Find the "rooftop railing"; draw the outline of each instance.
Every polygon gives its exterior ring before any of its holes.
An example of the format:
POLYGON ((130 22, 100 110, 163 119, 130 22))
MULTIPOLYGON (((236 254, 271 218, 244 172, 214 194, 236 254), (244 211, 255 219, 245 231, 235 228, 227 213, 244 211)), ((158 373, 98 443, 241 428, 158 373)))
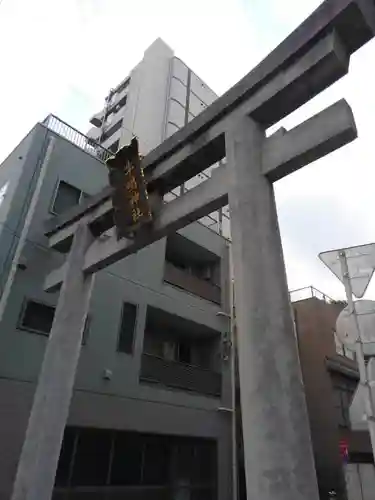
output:
POLYGON ((42 123, 49 129, 77 146, 86 152, 103 162, 105 162, 113 153, 102 146, 93 139, 86 136, 73 127, 54 115, 50 113, 42 123))
POLYGON ((335 303, 336 301, 326 294, 312 286, 306 287, 290 291, 290 298, 291 302, 296 302, 301 300, 305 300, 311 298, 316 298, 323 301, 327 303, 335 303))

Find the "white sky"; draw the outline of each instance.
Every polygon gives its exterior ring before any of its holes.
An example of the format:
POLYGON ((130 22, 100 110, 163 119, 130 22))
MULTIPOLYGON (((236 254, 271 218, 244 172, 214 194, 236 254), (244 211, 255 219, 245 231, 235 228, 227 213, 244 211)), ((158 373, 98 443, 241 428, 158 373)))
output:
MULTIPOLYGON (((88 117, 102 107, 104 97, 110 88, 122 80, 141 58, 145 49, 159 36, 215 91, 221 94, 248 72, 319 4, 319 0, 52 0, 3 0, 0 4, 0 108, 2 112, 0 127, 0 162, 32 127, 49 113, 53 113, 85 132, 89 128, 88 117)), ((352 144, 276 183, 276 196, 290 289, 313 285, 336 298, 343 296, 343 287, 317 259, 317 253, 329 249, 368 243, 374 240, 374 218, 375 208, 374 181, 373 114, 375 110, 375 73, 372 69, 375 55, 375 43, 371 42, 351 58, 351 73, 282 123, 289 128, 344 96, 353 108, 360 137, 352 144)), ((367 295, 375 296, 375 280, 367 295)))

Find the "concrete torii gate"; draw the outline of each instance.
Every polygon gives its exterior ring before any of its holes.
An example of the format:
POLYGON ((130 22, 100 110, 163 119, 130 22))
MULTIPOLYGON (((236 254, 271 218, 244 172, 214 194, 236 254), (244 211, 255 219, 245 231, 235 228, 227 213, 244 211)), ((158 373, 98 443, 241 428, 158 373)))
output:
POLYGON ((48 276, 45 285, 48 291, 62 286, 53 324, 40 374, 17 472, 12 500, 50 500, 63 434, 68 414, 94 273, 195 220, 228 203, 230 207, 233 252, 246 481, 249 500, 317 500, 318 496, 305 401, 293 327, 272 183, 356 138, 355 124, 349 105, 342 100, 288 132, 283 129, 267 139, 264 131, 347 73, 350 55, 373 37, 375 30, 375 0, 327 0, 258 66, 183 129, 176 133, 145 157, 142 163, 151 195, 156 199, 226 156, 226 164, 216 169, 211 178, 167 205, 156 203, 153 225, 133 239, 96 239, 100 234, 113 226, 113 211, 110 188, 73 210, 49 222, 46 232, 50 247, 66 251, 72 243, 65 265, 48 276))

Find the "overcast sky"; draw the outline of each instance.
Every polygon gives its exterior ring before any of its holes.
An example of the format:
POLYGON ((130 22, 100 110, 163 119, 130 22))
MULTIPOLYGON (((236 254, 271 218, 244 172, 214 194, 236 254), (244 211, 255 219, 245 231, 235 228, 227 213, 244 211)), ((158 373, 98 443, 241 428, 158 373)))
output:
MULTIPOLYGON (((0 0, 0 59, 2 68, 0 80, 0 162, 32 127, 49 113, 53 113, 85 132, 89 128, 88 117, 100 108, 109 89, 123 79, 141 58, 145 49, 159 36, 218 94, 223 93, 249 71, 320 4, 318 0, 49 0, 0 0)), ((343 288, 317 258, 318 253, 325 250, 375 241, 374 151, 375 73, 372 69, 375 56, 375 43, 371 42, 352 57, 350 74, 281 123, 289 128, 343 97, 347 99, 355 114, 359 137, 354 143, 276 183, 276 196, 290 289, 313 285, 336 298, 343 296, 343 288)), ((375 298, 375 278, 368 295, 375 298)))

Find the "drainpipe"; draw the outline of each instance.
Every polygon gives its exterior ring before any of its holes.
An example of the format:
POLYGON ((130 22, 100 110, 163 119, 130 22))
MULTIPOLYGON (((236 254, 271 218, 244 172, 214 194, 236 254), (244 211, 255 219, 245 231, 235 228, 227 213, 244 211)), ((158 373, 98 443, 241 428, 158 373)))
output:
POLYGON ((217 315, 228 319, 229 323, 231 347, 231 356, 230 360, 231 376, 231 408, 226 410, 231 412, 232 416, 232 424, 231 428, 232 438, 232 500, 238 500, 238 469, 237 446, 236 410, 236 332, 235 313, 233 268, 233 264, 231 247, 231 243, 227 242, 227 246, 229 257, 229 313, 220 310, 217 315))

